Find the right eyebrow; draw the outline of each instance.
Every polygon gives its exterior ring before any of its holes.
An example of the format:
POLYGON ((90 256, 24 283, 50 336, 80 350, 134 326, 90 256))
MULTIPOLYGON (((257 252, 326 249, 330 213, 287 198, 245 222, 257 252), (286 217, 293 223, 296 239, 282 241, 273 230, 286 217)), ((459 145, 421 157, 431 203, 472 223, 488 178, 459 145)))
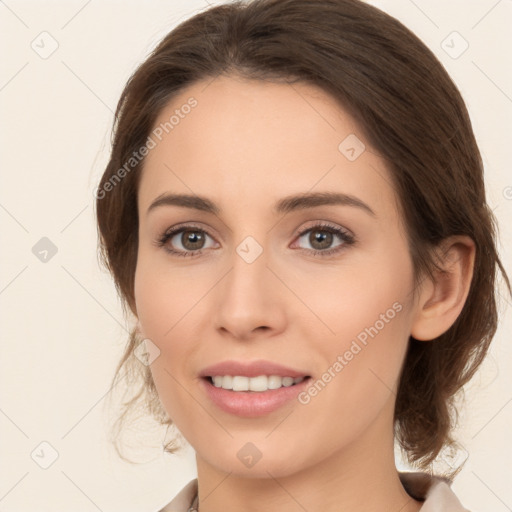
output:
POLYGON ((166 194, 164 193, 155 199, 148 208, 147 213, 158 207, 165 206, 179 206, 198 210, 217 215, 220 213, 220 209, 210 200, 202 196, 181 194, 166 194))

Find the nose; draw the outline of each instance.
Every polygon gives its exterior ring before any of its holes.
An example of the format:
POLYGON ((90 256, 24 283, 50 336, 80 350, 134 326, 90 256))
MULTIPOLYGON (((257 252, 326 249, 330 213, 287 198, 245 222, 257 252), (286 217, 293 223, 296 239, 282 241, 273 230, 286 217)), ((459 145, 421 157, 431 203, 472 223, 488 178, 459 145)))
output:
POLYGON ((228 335, 237 340, 249 340, 259 336, 271 337, 283 331, 286 326, 286 314, 285 309, 286 294, 283 286, 269 267, 267 254, 265 250, 256 260, 250 263, 246 262, 235 250, 231 262, 231 268, 218 287, 215 298, 214 313, 216 327, 224 336, 228 335))

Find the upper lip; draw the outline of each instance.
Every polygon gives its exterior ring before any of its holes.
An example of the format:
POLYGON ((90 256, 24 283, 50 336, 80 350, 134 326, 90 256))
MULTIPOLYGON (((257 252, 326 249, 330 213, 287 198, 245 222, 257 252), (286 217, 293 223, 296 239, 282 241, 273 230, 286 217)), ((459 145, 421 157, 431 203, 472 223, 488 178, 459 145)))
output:
POLYGON ((275 375, 284 377, 286 376, 295 378, 309 376, 306 372, 296 369, 288 367, 269 361, 264 360, 246 361, 240 361, 228 360, 204 368, 200 373, 200 377, 208 377, 229 375, 232 376, 238 376, 255 377, 263 375, 275 375))

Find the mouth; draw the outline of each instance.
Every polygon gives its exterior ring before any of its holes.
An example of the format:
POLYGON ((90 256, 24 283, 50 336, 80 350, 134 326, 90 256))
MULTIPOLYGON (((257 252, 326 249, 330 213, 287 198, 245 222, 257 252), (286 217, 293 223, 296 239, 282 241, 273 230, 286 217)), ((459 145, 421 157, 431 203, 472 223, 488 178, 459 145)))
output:
POLYGON ((261 359, 248 361, 226 360, 204 368, 199 375, 202 389, 209 401, 217 408, 232 415, 248 418, 252 417, 263 416, 279 409, 286 405, 292 407, 300 392, 306 389, 312 379, 311 375, 303 369, 285 366, 276 362, 261 359))
POLYGON ((295 386, 310 378, 310 376, 301 376, 297 377, 274 375, 262 375, 251 377, 240 375, 216 375, 204 377, 210 384, 217 388, 221 388, 225 390, 236 392, 248 392, 261 393, 295 386))
POLYGON ((300 406, 297 398, 307 387, 312 379, 310 375, 305 375, 296 377, 276 375, 260 375, 253 377, 241 375, 215 375, 211 376, 204 376, 200 379, 203 391, 213 406, 224 413, 243 418, 252 418, 263 417, 272 413, 277 412, 285 406, 289 407, 300 406))

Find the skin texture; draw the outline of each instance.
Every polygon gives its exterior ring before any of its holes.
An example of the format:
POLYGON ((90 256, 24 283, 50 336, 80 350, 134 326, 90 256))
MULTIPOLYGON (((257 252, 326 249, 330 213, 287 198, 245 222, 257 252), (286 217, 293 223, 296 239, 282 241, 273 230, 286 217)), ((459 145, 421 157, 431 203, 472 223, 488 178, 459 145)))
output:
MULTIPOLYGON (((421 503, 409 497, 401 485, 395 467, 393 449, 393 410, 399 375, 410 335, 429 341, 448 329, 461 311, 472 274, 474 248, 470 240, 461 237, 446 241, 444 264, 449 273, 440 275, 438 281, 424 280, 413 296, 413 267, 390 176, 384 162, 368 144, 354 120, 327 94, 311 85, 266 83, 225 76, 195 84, 180 93, 162 112, 155 125, 165 121, 192 96, 199 102, 147 155, 138 193, 139 223, 139 247, 135 281, 136 310, 141 334, 156 344, 162 353, 150 366, 163 407, 196 451, 201 512, 319 510, 326 511, 418 511, 421 503), (395 304, 401 309, 307 405, 294 400, 275 411, 259 418, 242 418, 219 409, 202 390, 199 373, 206 366, 230 359, 239 361, 268 360, 295 368, 317 379, 347 351, 358 334, 373 325, 395 304), (277 215, 272 210, 274 203, 285 196, 309 192, 339 192, 357 197, 371 208, 375 215, 351 205, 324 205, 277 215), (202 254, 191 257, 174 256, 154 243, 164 231, 181 223, 190 223, 206 232, 202 254), (178 206, 162 206, 147 212, 149 205, 164 192, 207 196, 222 210, 218 215, 178 206), (335 234, 325 250, 307 234, 299 237, 300 232, 322 221, 349 231, 356 241, 345 245, 335 234), (351 133, 366 144, 366 150, 352 162, 337 147, 351 133), (249 265, 235 250, 248 235, 254 238, 264 251, 249 265), (245 467, 236 454, 248 441, 257 447, 262 457, 253 467, 245 467), (312 254, 313 249, 325 251, 338 245, 342 250, 326 256, 312 254)), ((180 233, 166 243, 176 250, 187 251, 180 233)))

